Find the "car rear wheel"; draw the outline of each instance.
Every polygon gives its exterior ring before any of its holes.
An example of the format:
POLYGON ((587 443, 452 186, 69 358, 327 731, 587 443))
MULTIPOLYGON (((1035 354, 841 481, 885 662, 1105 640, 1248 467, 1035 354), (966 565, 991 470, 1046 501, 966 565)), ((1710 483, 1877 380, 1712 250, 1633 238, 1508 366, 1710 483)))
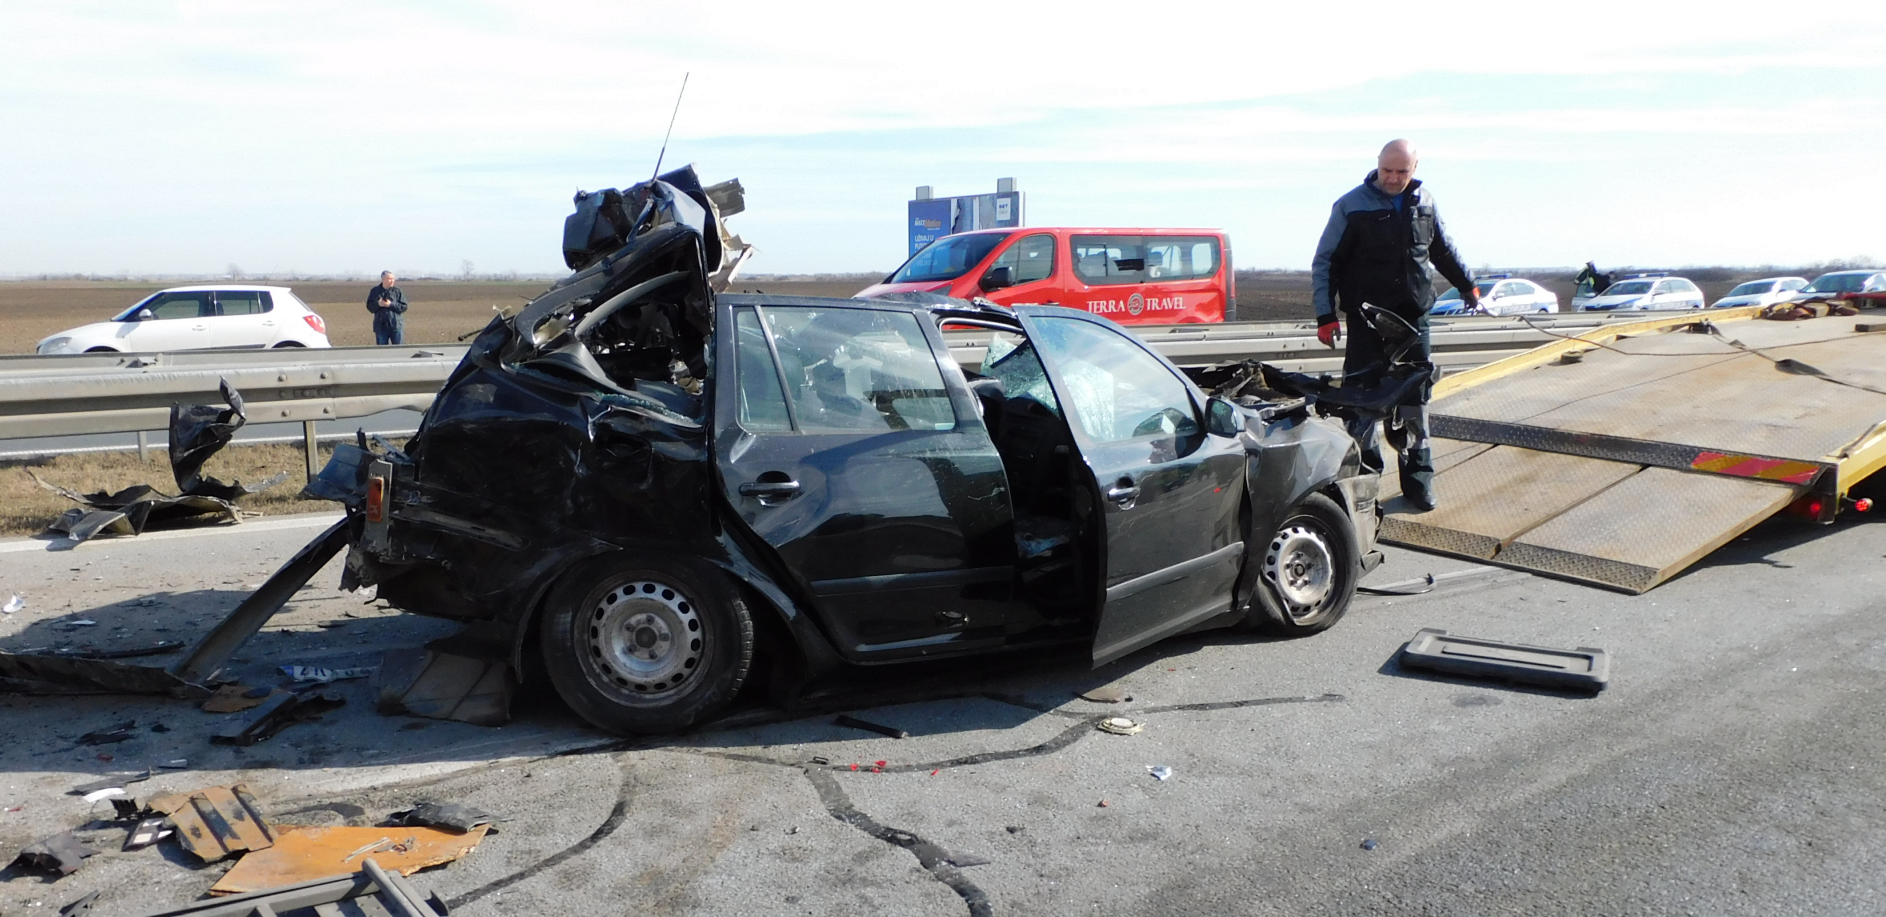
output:
POLYGON ((600 728, 623 734, 679 731, 711 717, 735 696, 749 671, 755 644, 751 616, 722 572, 689 558, 661 558, 658 564, 618 554, 586 561, 561 579, 548 598, 541 627, 541 645, 553 685, 576 713, 600 728))
POLYGON ((114 348, 102 346, 97 346, 86 349, 85 353, 103 353, 118 352, 114 348))
POLYGON ((289 341, 283 341, 273 345, 273 349, 290 348, 301 348, 305 346, 297 341, 287 340, 289 341))
POLYGON ((1289 637, 1305 636, 1327 630, 1341 618, 1349 606, 1361 571, 1352 522, 1342 508, 1327 496, 1313 493, 1289 513, 1264 544, 1254 546, 1249 563, 1255 565, 1249 623, 1274 635, 1289 637))

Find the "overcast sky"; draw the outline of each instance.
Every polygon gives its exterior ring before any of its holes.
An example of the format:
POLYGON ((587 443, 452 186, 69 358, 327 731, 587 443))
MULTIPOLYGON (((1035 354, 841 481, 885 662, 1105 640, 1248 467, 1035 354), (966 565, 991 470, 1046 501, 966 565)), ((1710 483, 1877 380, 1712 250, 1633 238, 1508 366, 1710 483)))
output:
POLYGON ((1306 269, 1331 200, 1361 180, 1384 140, 1406 135, 1421 147, 1421 170, 1463 252, 1474 266, 1796 264, 1855 256, 1886 258, 1886 3, 1744 2, 1418 3, 942 3, 344 2, 6 2, 0 12, 0 276, 52 273, 374 272, 558 272, 561 223, 575 190, 624 186, 649 176, 683 73, 692 73, 666 162, 695 164, 706 181, 741 177, 750 209, 729 224, 760 250, 751 272, 883 271, 903 260, 905 203, 922 183, 943 195, 992 191, 998 176, 1017 178, 1031 225, 1223 226, 1241 267, 1306 269))

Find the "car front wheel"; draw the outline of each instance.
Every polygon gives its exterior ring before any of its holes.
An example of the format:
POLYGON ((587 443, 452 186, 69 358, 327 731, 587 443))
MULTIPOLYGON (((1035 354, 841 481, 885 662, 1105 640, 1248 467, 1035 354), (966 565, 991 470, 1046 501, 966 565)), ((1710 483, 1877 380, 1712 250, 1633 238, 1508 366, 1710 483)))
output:
POLYGON ((1288 637, 1308 636, 1328 629, 1341 618, 1349 606, 1361 573, 1352 522, 1342 508, 1327 496, 1313 493, 1289 513, 1264 544, 1256 545, 1250 561, 1256 566, 1248 623, 1273 634, 1288 637))
POLYGON ((598 727, 621 734, 672 732, 685 729, 714 715, 733 698, 748 674, 755 644, 750 614, 721 571, 689 558, 662 558, 657 564, 613 554, 585 562, 561 579, 548 598, 541 627, 541 645, 550 676, 560 695, 579 715, 598 727))

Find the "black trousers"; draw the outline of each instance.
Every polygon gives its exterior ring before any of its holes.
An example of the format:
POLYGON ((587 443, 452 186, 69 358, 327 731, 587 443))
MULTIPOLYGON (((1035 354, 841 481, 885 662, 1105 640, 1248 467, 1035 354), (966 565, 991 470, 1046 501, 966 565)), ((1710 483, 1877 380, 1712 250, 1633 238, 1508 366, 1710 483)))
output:
MULTIPOLYGON (((1390 446, 1399 452, 1399 469, 1404 493, 1417 492, 1431 495, 1433 470, 1427 406, 1427 388, 1422 387, 1418 403, 1398 406, 1382 424, 1390 446)), ((1379 382, 1388 366, 1391 348, 1367 321, 1350 313, 1345 322, 1347 337, 1343 378, 1345 386, 1369 386, 1379 382)), ((1350 421, 1350 431, 1361 447, 1363 464, 1372 470, 1383 471, 1386 467, 1379 445, 1376 421, 1350 421)), ((1403 361, 1431 361, 1431 343, 1428 314, 1424 312, 1412 323, 1417 333, 1417 341, 1400 356, 1403 361)))

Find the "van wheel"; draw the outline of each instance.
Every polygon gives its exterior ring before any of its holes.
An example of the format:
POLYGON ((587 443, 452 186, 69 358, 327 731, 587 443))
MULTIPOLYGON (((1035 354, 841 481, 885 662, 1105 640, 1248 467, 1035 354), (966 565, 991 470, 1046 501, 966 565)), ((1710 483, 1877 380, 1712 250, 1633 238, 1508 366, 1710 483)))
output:
POLYGON ((1254 546, 1249 562, 1255 564, 1248 624, 1278 636, 1297 637, 1318 633, 1331 627, 1346 613, 1360 577, 1360 564, 1352 522, 1342 508, 1323 494, 1311 494, 1287 515, 1264 544, 1254 546))
POLYGON ((685 729, 719 712, 738 692, 752 663, 755 633, 747 610, 720 570, 689 558, 633 558, 618 554, 587 560, 562 578, 549 594, 540 633, 543 655, 553 684, 572 709, 595 726, 620 734, 673 732, 685 729))

